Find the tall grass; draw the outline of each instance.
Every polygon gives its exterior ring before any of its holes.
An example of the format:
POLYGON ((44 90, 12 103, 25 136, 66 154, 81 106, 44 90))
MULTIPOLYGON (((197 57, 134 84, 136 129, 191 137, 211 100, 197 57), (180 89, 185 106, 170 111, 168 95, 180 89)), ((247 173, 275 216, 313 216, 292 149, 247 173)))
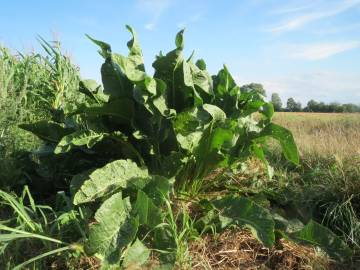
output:
POLYGON ((315 113, 276 113, 274 120, 277 123, 288 128, 292 131, 300 151, 304 155, 318 155, 323 156, 336 155, 341 158, 360 156, 360 113, 349 114, 343 113, 339 114, 315 113))
POLYGON ((70 58, 62 53, 59 42, 49 43, 40 38, 39 40, 46 54, 32 53, 28 54, 14 53, 8 49, 0 46, 0 157, 0 188, 10 187, 23 179, 22 169, 26 162, 20 162, 28 157, 26 152, 35 148, 40 143, 34 136, 18 128, 17 125, 21 123, 33 122, 37 120, 58 117, 61 111, 65 109, 66 101, 74 101, 77 99, 76 92, 79 80, 79 75, 78 68, 71 63, 70 58))
POLYGON ((37 204, 26 185, 21 196, 20 196, 0 190, 0 263, 1 269, 28 269, 24 266, 31 265, 35 269, 47 269, 45 258, 52 255, 58 255, 63 252, 70 251, 82 252, 82 246, 76 243, 70 244, 66 243, 67 240, 73 241, 79 239, 83 233, 77 225, 81 218, 80 212, 62 207, 55 211, 50 206, 37 204))

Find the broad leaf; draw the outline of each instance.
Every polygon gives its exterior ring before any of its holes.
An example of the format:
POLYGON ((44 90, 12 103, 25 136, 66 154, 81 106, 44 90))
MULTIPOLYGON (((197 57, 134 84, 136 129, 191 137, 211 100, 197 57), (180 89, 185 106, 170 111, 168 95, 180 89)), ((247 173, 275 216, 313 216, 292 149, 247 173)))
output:
MULTIPOLYGON (((213 95, 213 83, 212 79, 210 75, 206 70, 206 66, 204 62, 200 62, 199 66, 200 65, 203 69, 199 68, 196 64, 195 66, 190 60, 188 63, 189 64, 192 75, 192 79, 194 84, 196 88, 202 91, 208 95, 213 95)), ((199 63, 198 61, 197 64, 199 63)))
POLYGON ((322 225, 315 222, 315 221, 311 220, 304 228, 297 232, 290 234, 291 238, 298 241, 308 243, 313 245, 318 246, 328 253, 332 257, 336 259, 341 261, 345 261, 350 258, 352 254, 351 249, 347 246, 343 240, 342 240, 327 228, 322 225))
POLYGON ((268 210, 258 205, 254 202, 246 198, 242 197, 230 197, 230 196, 213 202, 214 206, 218 209, 221 217, 223 217, 223 222, 226 226, 233 223, 250 228, 254 236, 260 241, 267 247, 271 247, 274 243, 275 239, 274 228, 275 225, 271 215, 268 210))
POLYGON ((84 113, 90 116, 111 116, 115 117, 122 123, 130 123, 134 116, 134 103, 132 100, 124 98, 125 99, 118 99, 110 101, 102 105, 96 105, 89 107, 85 107, 78 110, 72 114, 80 114, 84 113))
POLYGON ((50 142, 57 142, 63 137, 75 131, 71 128, 67 128, 60 124, 54 122, 43 120, 38 122, 30 124, 20 124, 19 127, 23 129, 31 132, 42 140, 50 142))
POLYGON ((160 79, 165 82, 167 87, 166 92, 166 99, 168 107, 174 109, 178 112, 184 111, 185 109, 193 107, 193 106, 202 104, 201 98, 198 94, 195 89, 190 66, 183 58, 182 52, 184 44, 183 41, 183 30, 177 34, 175 43, 177 48, 169 53, 165 56, 158 56, 156 60, 153 64, 155 71, 154 78, 160 79))
POLYGON ((263 136, 270 136, 279 141, 283 151, 284 155, 287 159, 295 164, 299 164, 299 157, 297 147, 292 134, 290 131, 276 124, 272 123, 268 125, 261 131, 260 135, 263 136))
POLYGON ((109 56, 111 53, 111 46, 108 44, 102 41, 94 39, 90 36, 86 34, 86 37, 91 40, 94 44, 98 45, 101 49, 101 51, 99 51, 100 55, 101 55, 105 58, 109 57, 109 56))
POLYGON ((110 254, 116 250, 118 250, 125 245, 119 246, 118 243, 118 239, 121 227, 125 224, 130 217, 130 213, 131 209, 130 203, 128 199, 123 199, 120 192, 112 196, 102 204, 95 214, 95 218, 96 222, 90 226, 89 236, 88 240, 85 245, 85 249, 87 254, 91 255, 97 253, 105 256, 110 254))
POLYGON ((83 93, 95 101, 100 104, 108 101, 108 96, 107 96, 104 94, 101 86, 96 83, 98 82, 89 79, 87 80, 80 81, 79 86, 79 91, 83 93))
POLYGON ((64 153, 70 151, 73 147, 86 146, 87 148, 91 148, 97 143, 102 140, 107 135, 103 133, 98 133, 91 131, 87 130, 83 130, 81 131, 77 131, 69 135, 63 137, 57 145, 54 151, 55 155, 56 154, 64 153))
POLYGON ((135 213, 138 215, 140 224, 150 226, 148 227, 153 228, 160 224, 162 220, 161 209, 157 206, 154 203, 152 199, 147 196, 142 190, 138 190, 137 194, 137 198, 136 202, 134 206, 135 213))
POLYGON ((138 167, 135 162, 128 160, 117 160, 107 164, 107 165, 92 172, 87 179, 76 193, 74 197, 74 203, 75 205, 88 202, 94 201, 94 200, 117 190, 121 188, 124 188, 130 185, 144 185, 144 182, 147 182, 149 177, 147 169, 138 167))
POLYGON ((139 239, 135 239, 137 240, 125 251, 125 254, 122 265, 126 269, 134 269, 141 266, 142 265, 147 261, 150 255, 150 251, 139 239))

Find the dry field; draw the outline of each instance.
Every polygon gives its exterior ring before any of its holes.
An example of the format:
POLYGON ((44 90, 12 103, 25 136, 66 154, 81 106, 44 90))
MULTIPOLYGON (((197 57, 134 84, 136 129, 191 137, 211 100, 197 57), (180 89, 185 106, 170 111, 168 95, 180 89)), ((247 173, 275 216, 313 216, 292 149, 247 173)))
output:
POLYGON ((292 131, 301 154, 315 154, 323 156, 336 155, 342 158, 347 158, 356 156, 360 156, 360 114, 354 113, 353 114, 337 113, 284 113, 280 112, 275 114, 274 121, 279 124, 288 128, 292 131))

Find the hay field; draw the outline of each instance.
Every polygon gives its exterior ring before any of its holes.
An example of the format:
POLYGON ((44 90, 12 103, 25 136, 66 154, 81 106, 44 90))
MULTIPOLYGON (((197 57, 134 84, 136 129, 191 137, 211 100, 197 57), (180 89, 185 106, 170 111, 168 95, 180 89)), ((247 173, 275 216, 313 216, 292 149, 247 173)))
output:
POLYGON ((275 114, 274 121, 275 122, 290 129, 293 133, 296 142, 302 155, 314 154, 324 156, 335 155, 342 158, 360 157, 360 114, 356 113, 299 113, 279 112, 275 114))

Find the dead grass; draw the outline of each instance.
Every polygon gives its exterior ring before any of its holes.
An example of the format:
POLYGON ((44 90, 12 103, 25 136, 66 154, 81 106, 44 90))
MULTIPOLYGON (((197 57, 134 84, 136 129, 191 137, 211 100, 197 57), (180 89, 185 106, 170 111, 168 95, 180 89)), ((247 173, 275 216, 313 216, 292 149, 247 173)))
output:
POLYGON ((51 261, 47 269, 58 270, 96 270, 100 269, 100 260, 95 257, 90 257, 82 256, 79 258, 69 258, 71 259, 65 261, 63 257, 58 257, 53 261, 51 261))
POLYGON ((224 270, 241 269, 247 270, 264 269, 284 270, 295 269, 301 270, 318 269, 336 269, 335 264, 326 257, 317 252, 313 247, 301 246, 289 241, 283 239, 278 242, 276 246, 270 249, 266 248, 253 237, 248 230, 227 230, 216 236, 210 235, 206 235, 202 240, 192 243, 190 247, 190 253, 192 256, 192 269, 224 270))
POLYGON ((313 154, 325 156, 334 155, 344 158, 351 156, 360 156, 360 114, 356 113, 352 114, 322 113, 280 113, 275 113, 274 122, 279 124, 291 130, 292 131, 301 154, 313 154))

